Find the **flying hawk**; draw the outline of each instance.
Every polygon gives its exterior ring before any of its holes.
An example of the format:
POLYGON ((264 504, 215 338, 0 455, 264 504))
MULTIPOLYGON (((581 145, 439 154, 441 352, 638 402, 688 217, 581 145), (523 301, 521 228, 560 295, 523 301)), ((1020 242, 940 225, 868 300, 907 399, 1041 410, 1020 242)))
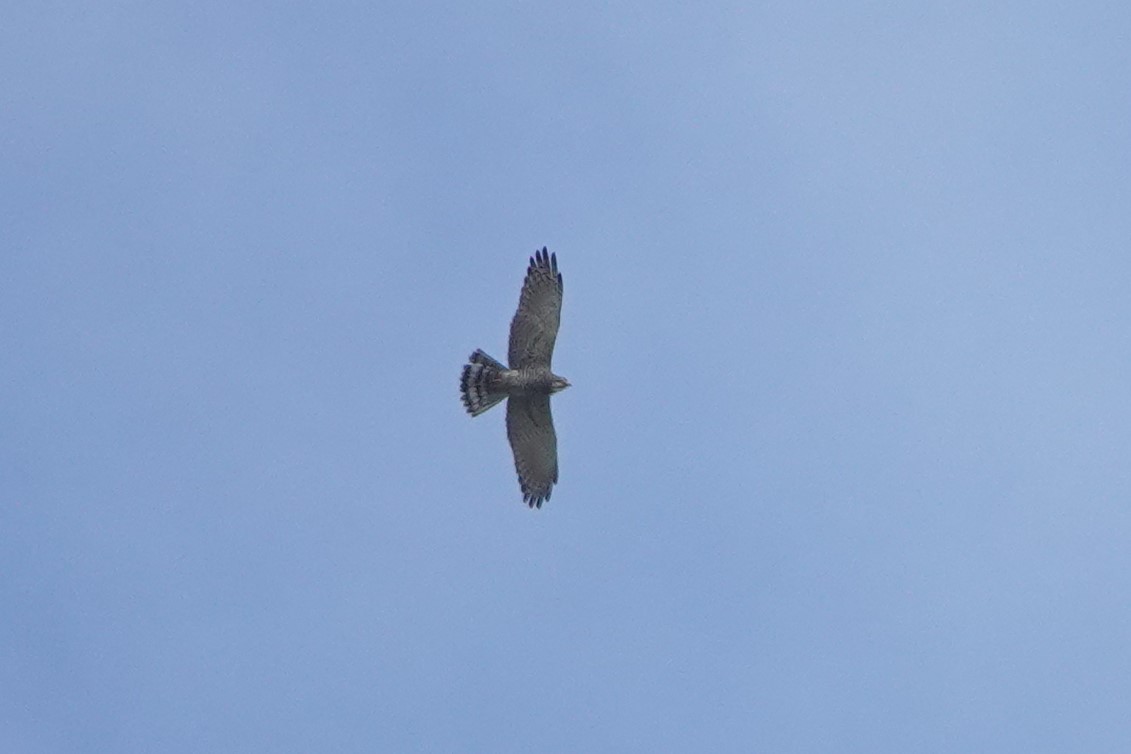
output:
POLYGON ((569 381, 551 372, 551 360, 559 325, 563 286, 555 255, 543 248, 530 259, 517 310, 511 324, 507 368, 481 350, 474 351, 463 369, 460 382, 462 401, 470 416, 477 416, 503 400, 508 398, 506 424, 523 499, 531 507, 539 507, 550 498, 553 485, 558 481, 557 443, 550 407, 550 395, 571 386, 569 381))

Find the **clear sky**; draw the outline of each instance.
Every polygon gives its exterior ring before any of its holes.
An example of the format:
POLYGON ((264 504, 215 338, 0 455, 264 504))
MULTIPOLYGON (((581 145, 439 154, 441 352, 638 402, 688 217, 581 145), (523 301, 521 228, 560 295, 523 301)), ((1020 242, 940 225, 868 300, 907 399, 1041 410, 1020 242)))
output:
POLYGON ((1131 6, 1121 2, 1027 3, 142 3, 10 2, 0 28, 0 750, 4 752, 1126 752, 1131 729, 1131 6), (541 512, 522 505, 499 409, 470 420, 457 399, 460 365, 477 346, 501 358, 528 255, 545 244, 559 256, 566 296, 554 365, 574 386, 555 398, 561 482, 541 512))

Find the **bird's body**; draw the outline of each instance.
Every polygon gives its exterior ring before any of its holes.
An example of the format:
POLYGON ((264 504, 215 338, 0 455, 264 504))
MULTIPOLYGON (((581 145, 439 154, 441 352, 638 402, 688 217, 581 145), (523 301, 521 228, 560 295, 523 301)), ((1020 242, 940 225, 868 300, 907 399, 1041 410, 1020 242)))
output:
POLYGON ((558 480, 557 446, 550 408, 550 395, 568 387, 569 381, 551 372, 551 359, 559 325, 562 296, 562 278, 557 269, 556 257, 544 248, 530 260, 517 312, 512 320, 508 356, 509 366, 505 366, 480 350, 473 352, 461 375, 461 397, 469 414, 476 417, 503 400, 507 399, 507 430, 524 499, 531 507, 540 507, 550 496, 553 486, 558 480))
POLYGON ((500 374, 500 383, 505 391, 510 395, 524 395, 547 394, 554 392, 556 381, 562 379, 554 375, 548 368, 526 367, 518 369, 507 369, 500 374))

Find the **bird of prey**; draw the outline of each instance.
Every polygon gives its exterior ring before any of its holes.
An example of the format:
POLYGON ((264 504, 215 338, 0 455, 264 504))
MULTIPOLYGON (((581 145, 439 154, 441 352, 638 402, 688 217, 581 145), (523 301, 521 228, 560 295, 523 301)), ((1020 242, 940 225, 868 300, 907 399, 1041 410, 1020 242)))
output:
POLYGON ((463 404, 471 416, 477 416, 507 398, 506 426, 523 499, 531 508, 539 507, 550 498, 553 485, 558 481, 557 441, 551 415, 550 396, 570 386, 569 381, 551 372, 551 359, 559 326, 563 286, 555 255, 543 248, 530 258, 517 310, 511 323, 507 367, 480 350, 473 351, 462 371, 460 386, 463 404))

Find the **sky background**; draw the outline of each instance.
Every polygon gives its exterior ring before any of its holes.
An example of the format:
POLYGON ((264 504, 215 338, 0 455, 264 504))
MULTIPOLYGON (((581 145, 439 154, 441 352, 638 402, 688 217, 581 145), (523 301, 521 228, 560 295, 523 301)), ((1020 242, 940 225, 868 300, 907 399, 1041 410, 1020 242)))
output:
POLYGON ((0 744, 4 752, 581 752, 585 751, 950 752, 1126 752, 1131 733, 1131 12, 1127 3, 240 3, 10 2, 0 24, 0 744), (562 477, 541 512, 522 505, 499 408, 472 421, 457 399, 460 365, 475 347, 502 358, 528 255, 545 244, 559 256, 566 296, 554 365, 574 386, 554 399, 562 477))

